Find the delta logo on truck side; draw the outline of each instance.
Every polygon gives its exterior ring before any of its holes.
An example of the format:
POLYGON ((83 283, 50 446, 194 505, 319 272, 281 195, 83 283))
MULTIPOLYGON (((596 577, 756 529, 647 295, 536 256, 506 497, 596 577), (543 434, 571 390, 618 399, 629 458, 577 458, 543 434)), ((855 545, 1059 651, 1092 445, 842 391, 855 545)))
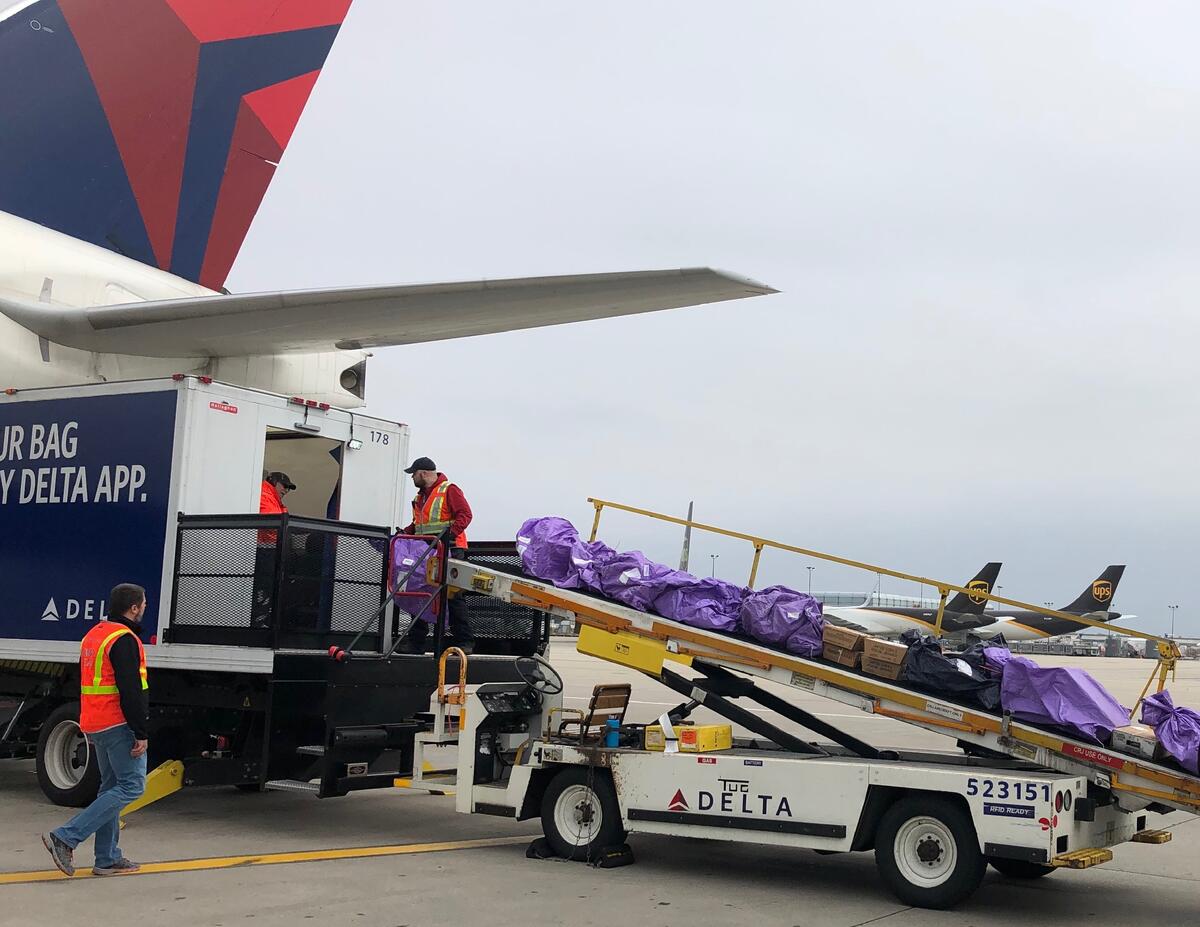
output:
POLYGON ((41 621, 54 621, 65 620, 69 621, 80 619, 87 621, 97 621, 104 620, 107 616, 106 609, 108 604, 102 599, 82 599, 69 598, 64 600, 65 611, 60 612, 56 599, 51 597, 41 615, 41 621))
MULTIPOLYGON (((720 786, 720 792, 703 789, 696 790, 695 810, 699 812, 718 811, 722 813, 761 817, 794 817, 787 797, 751 792, 751 784, 749 780, 721 778, 717 780, 720 786)), ((666 808, 671 811, 684 812, 692 810, 681 789, 677 790, 666 808)))

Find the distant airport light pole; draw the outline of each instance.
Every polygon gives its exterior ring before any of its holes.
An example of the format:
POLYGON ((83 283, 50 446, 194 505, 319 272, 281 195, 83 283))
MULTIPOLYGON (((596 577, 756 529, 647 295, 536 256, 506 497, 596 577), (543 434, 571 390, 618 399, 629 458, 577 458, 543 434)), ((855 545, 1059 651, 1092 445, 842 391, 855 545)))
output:
POLYGON ((1171 627, 1170 637, 1171 635, 1172 639, 1175 635, 1175 618, 1177 609, 1181 606, 1177 604, 1173 605, 1168 605, 1169 613, 1170 611, 1171 627))
POLYGON ((715 578, 715 564, 717 559, 719 559, 719 554, 710 554, 710 558, 712 562, 711 576, 715 578))
POLYGON ((808 592, 811 596, 812 578, 812 574, 815 567, 810 565, 806 567, 808 574, 808 592))

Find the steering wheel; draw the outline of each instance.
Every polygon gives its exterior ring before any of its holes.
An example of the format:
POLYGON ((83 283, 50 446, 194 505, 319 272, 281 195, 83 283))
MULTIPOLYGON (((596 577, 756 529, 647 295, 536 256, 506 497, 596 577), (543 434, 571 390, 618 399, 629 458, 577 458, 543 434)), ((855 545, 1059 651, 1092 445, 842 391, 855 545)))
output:
POLYGON ((545 695, 560 694, 563 690, 563 680, 554 668, 546 661, 536 657, 522 657, 515 661, 514 666, 521 679, 536 692, 545 695))

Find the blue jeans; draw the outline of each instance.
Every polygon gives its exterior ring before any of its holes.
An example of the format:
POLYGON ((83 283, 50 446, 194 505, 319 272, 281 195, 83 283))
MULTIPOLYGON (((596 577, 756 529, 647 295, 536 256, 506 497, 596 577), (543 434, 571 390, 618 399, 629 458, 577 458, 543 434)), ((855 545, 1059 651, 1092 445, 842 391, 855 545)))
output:
POLYGON ((147 769, 147 755, 134 758, 130 754, 136 739, 127 724, 87 736, 99 764, 101 782, 97 799, 53 834, 73 849, 95 833, 95 866, 103 868, 113 865, 122 858, 118 847, 120 811, 128 804, 141 796, 144 792, 147 769))

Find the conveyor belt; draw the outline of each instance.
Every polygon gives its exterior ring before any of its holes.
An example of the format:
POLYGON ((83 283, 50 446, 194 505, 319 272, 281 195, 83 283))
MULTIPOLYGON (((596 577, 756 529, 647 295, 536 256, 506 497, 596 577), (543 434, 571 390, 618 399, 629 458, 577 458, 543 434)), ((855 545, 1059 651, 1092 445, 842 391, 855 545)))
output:
POLYGON ((914 725, 1004 755, 1072 775, 1077 775, 1116 793, 1131 811, 1156 803, 1200 814, 1200 779, 1185 772, 1063 736, 972 707, 822 661, 804 659, 752 642, 697 629, 579 591, 559 589, 536 579, 496 571, 466 562, 451 562, 449 585, 575 620, 583 627, 580 650, 658 676, 666 660, 689 665, 695 660, 802 690, 875 714, 914 725), (586 629, 600 629, 604 635, 586 629))

